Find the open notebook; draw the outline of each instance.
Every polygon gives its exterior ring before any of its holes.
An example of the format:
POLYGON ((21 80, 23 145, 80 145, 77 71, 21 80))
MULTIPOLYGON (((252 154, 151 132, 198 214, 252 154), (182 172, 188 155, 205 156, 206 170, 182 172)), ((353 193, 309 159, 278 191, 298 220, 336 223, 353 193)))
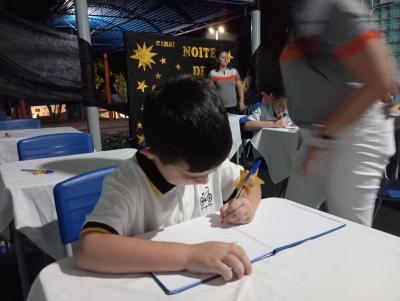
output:
MULTIPOLYGON (((237 226, 221 225, 219 214, 216 213, 201 217, 157 231, 146 233, 141 237, 153 240, 192 243, 198 243, 208 241, 217 241, 234 242, 242 246, 253 263, 260 260, 271 256, 282 250, 295 246, 305 241, 316 238, 346 226, 345 224, 286 200, 275 198, 269 198, 261 201, 255 218, 250 224, 237 226)), ((178 272, 174 273, 152 273, 152 276, 166 294, 174 294, 219 277, 218 275, 206 274, 198 274, 187 272, 178 272)))

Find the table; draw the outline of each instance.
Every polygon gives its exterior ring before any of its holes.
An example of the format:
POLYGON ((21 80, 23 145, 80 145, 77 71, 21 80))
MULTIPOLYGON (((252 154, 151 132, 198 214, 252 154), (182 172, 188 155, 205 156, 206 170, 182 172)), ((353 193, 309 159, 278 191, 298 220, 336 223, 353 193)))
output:
POLYGON ((0 164, 18 161, 17 142, 22 139, 29 138, 42 135, 62 133, 79 133, 80 131, 72 127, 49 127, 51 128, 46 128, 28 129, 0 131, 0 164))
MULTIPOLYGON (((117 300, 121 301, 128 300, 189 300, 193 301, 214 300, 243 300, 247 301, 258 300, 300 301, 319 300, 329 301, 378 300, 400 300, 399 280, 400 276, 400 238, 342 219, 333 217, 346 223, 346 227, 314 240, 308 241, 298 246, 282 251, 276 255, 253 264, 253 273, 241 280, 225 283, 219 278, 207 284, 200 285, 176 295, 166 296, 151 277, 145 274, 111 275, 102 275, 79 270, 74 263, 74 258, 67 258, 52 264, 43 269, 34 282, 27 301, 62 301, 67 300, 82 301, 91 300, 102 301, 117 300)), ((291 202, 284 199, 274 199, 280 202, 291 202)), ((321 215, 333 216, 317 211, 321 215)))
POLYGON ((239 149, 242 144, 241 134, 240 129, 240 125, 239 121, 241 117, 246 116, 244 115, 237 115, 229 114, 228 117, 229 122, 233 141, 231 149, 228 158, 232 158, 235 153, 237 153, 237 158, 239 158, 239 154, 238 153, 239 149))
POLYGON ((7 227, 10 222, 14 220, 15 228, 24 234, 36 245, 51 256, 56 259, 64 257, 65 255, 58 231, 57 218, 54 202, 53 193, 53 187, 58 183, 64 180, 84 172, 118 164, 124 160, 131 158, 136 151, 135 149, 120 149, 116 150, 40 159, 7 163, 0 165, 0 232, 7 227), (36 176, 29 172, 24 172, 20 170, 23 168, 31 169, 44 168, 54 170, 54 173, 36 176))
POLYGON ((259 130, 250 141, 254 147, 266 161, 268 167, 272 182, 277 184, 289 176, 292 167, 294 163, 294 156, 298 147, 299 137, 299 128, 264 128, 259 130))

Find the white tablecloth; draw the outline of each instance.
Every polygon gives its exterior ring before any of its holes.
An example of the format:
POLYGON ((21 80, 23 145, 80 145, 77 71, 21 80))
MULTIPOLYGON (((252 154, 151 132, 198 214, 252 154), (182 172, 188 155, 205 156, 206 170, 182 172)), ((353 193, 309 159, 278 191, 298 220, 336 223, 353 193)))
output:
POLYGON ((229 122, 231 130, 232 138, 233 142, 231 150, 229 154, 229 159, 230 157, 231 159, 241 146, 242 142, 240 131, 240 126, 239 121, 241 117, 246 116, 244 115, 228 115, 229 122))
MULTIPOLYGON (((241 280, 225 283, 220 279, 193 288, 172 296, 165 295, 152 278, 145 274, 115 275, 102 275, 81 271, 75 265, 73 258, 68 258, 47 266, 38 276, 31 288, 28 301, 85 301, 90 300, 103 301, 116 300, 120 301, 143 300, 150 301, 154 300, 227 301, 237 300, 250 301, 268 300, 273 301, 310 301, 318 300, 331 301, 380 300, 391 301, 400 300, 400 238, 335 217, 335 219, 346 222, 346 227, 337 231, 286 250, 253 264, 253 273, 241 280)), ((280 202, 290 202, 281 198, 280 202)))
POLYGON ((80 131, 72 127, 55 127, 53 128, 48 128, 28 129, 14 130, 0 131, 0 164, 18 161, 17 142, 20 140, 27 138, 43 135, 61 133, 76 133, 80 131))
POLYGON ((298 145, 299 133, 298 128, 263 128, 256 133, 254 137, 250 140, 255 149, 259 152, 266 161, 272 182, 276 184, 288 177, 294 162, 294 156, 298 145))
POLYGON ((30 160, 8 163, 0 165, 0 234, 13 218, 16 229, 25 234, 32 242, 54 258, 60 258, 64 257, 63 247, 60 241, 53 195, 53 187, 58 183, 75 175, 92 170, 108 166, 115 165, 133 156, 136 151, 135 149, 121 149, 115 150, 34 160, 30 160), (24 168, 30 169, 45 168, 56 171, 54 173, 42 175, 35 175, 20 170, 24 168))

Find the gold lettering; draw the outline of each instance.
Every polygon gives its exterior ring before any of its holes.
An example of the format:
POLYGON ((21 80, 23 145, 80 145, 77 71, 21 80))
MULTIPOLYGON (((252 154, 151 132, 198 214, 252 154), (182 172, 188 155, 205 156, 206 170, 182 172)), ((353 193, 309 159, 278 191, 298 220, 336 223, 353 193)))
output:
POLYGON ((182 45, 183 53, 183 57, 203 58, 215 58, 216 50, 216 48, 198 47, 184 45, 183 47, 182 45))
POLYGON ((157 46, 170 48, 174 48, 175 46, 175 42, 169 41, 163 41, 157 40, 156 43, 157 46))
POLYGON ((196 47, 192 47, 191 52, 192 57, 197 58, 199 53, 198 48, 196 47))
POLYGON ((208 58, 209 56, 209 54, 208 54, 210 50, 210 48, 203 48, 203 49, 205 53, 204 54, 204 58, 208 58))
POLYGON ((183 57, 190 57, 190 53, 191 47, 189 46, 183 46, 183 57))
POLYGON ((193 66, 193 75, 202 76, 204 76, 205 70, 205 66, 193 66))
POLYGON ((215 48, 211 48, 210 51, 211 51, 210 58, 215 58, 216 54, 216 49, 215 48))

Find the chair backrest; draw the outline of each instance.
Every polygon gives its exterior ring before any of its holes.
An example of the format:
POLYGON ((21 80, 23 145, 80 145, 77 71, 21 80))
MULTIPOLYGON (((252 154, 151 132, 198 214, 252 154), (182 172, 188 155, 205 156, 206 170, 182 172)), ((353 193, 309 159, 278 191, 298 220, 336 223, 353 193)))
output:
POLYGON ((41 123, 40 119, 36 119, 32 118, 33 119, 17 119, 1 120, 0 123, 0 130, 16 130, 20 129, 37 128, 41 128, 41 123))
POLYGON ((391 201, 400 202, 400 179, 397 179, 393 180, 383 177, 380 184, 380 187, 377 194, 377 202, 374 211, 373 217, 373 221, 374 221, 378 213, 380 207, 382 203, 382 201, 391 201))
MULTIPOLYGON (((86 217, 93 209, 98 201, 101 194, 103 181, 105 177, 113 172, 116 168, 116 166, 112 166, 110 167, 104 168, 81 174, 56 184, 53 190, 55 204, 58 220, 59 228, 62 244, 67 245, 79 239, 80 231, 86 217)), ((72 255, 71 247, 69 245, 66 249, 67 255, 72 255)))
POLYGON ((19 160, 28 160, 33 159, 54 157, 77 154, 88 153, 94 151, 93 143, 91 135, 86 133, 62 133, 60 134, 52 134, 33 137, 20 140, 17 145, 19 160))
POLYGON ((379 199, 391 201, 400 201, 400 179, 392 180, 385 178, 384 177, 381 181, 380 188, 378 191, 377 198, 379 199))

